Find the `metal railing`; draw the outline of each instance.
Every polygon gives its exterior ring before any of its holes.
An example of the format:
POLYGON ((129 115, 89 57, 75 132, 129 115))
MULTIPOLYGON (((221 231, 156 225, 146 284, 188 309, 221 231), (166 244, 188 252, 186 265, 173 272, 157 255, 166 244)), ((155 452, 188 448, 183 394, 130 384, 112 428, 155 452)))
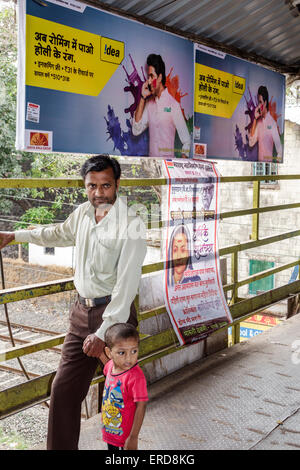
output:
MULTIPOLYGON (((252 229, 251 240, 225 247, 219 249, 219 257, 231 255, 231 282, 222 286, 225 293, 231 291, 230 309, 233 320, 232 324, 223 328, 232 327, 233 344, 239 342, 239 323, 254 314, 285 299, 300 293, 300 279, 250 298, 242 299, 238 294, 239 288, 250 283, 300 264, 300 258, 295 261, 240 279, 238 275, 238 258, 240 252, 295 237, 300 236, 300 230, 295 230, 264 238, 259 238, 259 229, 260 215, 267 212, 300 208, 300 202, 289 204, 264 207, 260 207, 260 182, 270 179, 283 180, 300 180, 300 175, 266 175, 261 176, 249 176, 223 177, 219 178, 221 183, 253 182, 253 208, 220 213, 220 219, 224 219, 252 215, 252 229)), ((51 384, 55 375, 54 370, 53 372, 15 386, 0 392, 0 418, 2 418, 48 399, 50 395, 51 384)), ((140 366, 150 362, 187 346, 180 346, 172 327, 152 335, 141 335, 140 356, 140 366)), ((0 290, 0 304, 4 304, 62 292, 74 290, 73 278, 25 286, 0 290)), ((83 180, 75 179, 59 178, 61 179, 0 179, 0 188, 45 188, 56 187, 66 188, 83 187, 83 180)), ((21 357, 39 351, 57 346, 63 343, 65 335, 61 334, 42 341, 33 342, 25 346, 17 346, 0 353, 0 362, 21 357)), ((159 186, 167 184, 167 179, 121 179, 121 186, 159 186)), ((166 307, 163 305, 154 309, 137 313, 139 323, 152 317, 166 313, 166 307)), ((142 275, 164 270, 164 261, 143 266, 142 275)), ((94 377, 92 384, 104 381, 102 374, 94 377)))

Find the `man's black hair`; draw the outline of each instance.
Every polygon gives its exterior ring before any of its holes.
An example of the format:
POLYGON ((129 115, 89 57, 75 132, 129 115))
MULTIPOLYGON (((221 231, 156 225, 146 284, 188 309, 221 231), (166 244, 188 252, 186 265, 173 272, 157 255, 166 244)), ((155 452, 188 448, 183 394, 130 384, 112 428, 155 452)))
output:
POLYGON ((111 350, 115 343, 121 340, 126 340, 130 338, 135 338, 139 344, 139 334, 135 327, 128 323, 117 323, 107 328, 104 339, 107 347, 111 350))
POLYGON ((263 100, 267 102, 267 110, 269 110, 269 96, 268 92, 267 87, 266 87, 262 85, 258 88, 258 92, 257 94, 258 96, 261 95, 263 99, 263 100))
POLYGON ((165 68, 165 64, 160 55, 152 54, 150 54, 147 58, 147 63, 148 67, 151 66, 153 66, 158 77, 161 73, 162 77, 162 82, 163 86, 165 86, 166 80, 165 68))
POLYGON ((98 155, 90 158, 82 165, 80 173, 84 181, 88 172, 93 171, 100 172, 109 168, 112 168, 116 182, 120 178, 121 174, 121 170, 119 162, 115 159, 107 155, 98 155))

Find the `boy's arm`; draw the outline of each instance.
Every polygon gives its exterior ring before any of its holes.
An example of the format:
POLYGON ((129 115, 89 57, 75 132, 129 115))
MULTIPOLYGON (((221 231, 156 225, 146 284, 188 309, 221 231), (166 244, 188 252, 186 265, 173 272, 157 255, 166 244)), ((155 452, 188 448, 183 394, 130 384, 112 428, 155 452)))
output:
POLYGON ((136 402, 136 407, 135 414, 132 427, 130 434, 127 439, 124 446, 124 450, 137 450, 138 448, 138 437, 143 421, 145 414, 146 406, 147 402, 145 401, 139 401, 141 402, 136 402))

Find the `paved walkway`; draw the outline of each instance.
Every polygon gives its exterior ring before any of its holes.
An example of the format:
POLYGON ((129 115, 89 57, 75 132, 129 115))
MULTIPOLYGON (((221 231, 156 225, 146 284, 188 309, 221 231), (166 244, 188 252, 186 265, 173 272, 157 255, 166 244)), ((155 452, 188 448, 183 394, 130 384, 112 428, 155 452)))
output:
MULTIPOLYGON (((141 450, 218 450, 277 449, 294 450, 300 449, 300 314, 252 339, 192 364, 151 385, 149 389, 150 399, 139 441, 141 450)), ((100 416, 95 416, 83 423, 80 441, 80 450, 107 449, 101 440, 100 429, 100 416)))

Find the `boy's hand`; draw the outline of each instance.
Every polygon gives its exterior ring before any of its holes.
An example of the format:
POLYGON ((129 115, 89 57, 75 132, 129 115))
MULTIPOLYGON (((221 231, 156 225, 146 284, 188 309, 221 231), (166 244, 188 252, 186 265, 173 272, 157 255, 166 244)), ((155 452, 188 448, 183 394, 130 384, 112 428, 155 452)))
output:
POLYGON ((137 450, 138 448, 138 437, 133 437, 129 436, 125 442, 124 449, 125 450, 137 450))
POLYGON ((104 349, 103 352, 100 354, 99 358, 103 365, 104 367, 105 365, 109 360, 109 359, 106 354, 104 349))

